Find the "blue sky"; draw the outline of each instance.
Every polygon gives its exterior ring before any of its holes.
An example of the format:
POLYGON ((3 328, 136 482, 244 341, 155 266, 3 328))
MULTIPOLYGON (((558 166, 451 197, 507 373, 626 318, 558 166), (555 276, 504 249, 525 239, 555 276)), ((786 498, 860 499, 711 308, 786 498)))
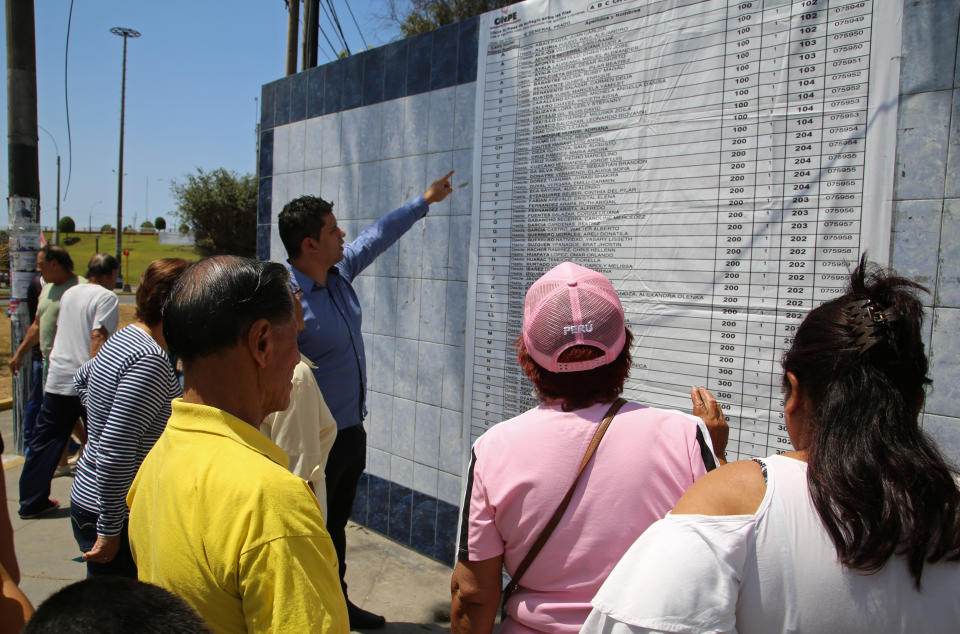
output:
MULTIPOLYGON (((143 37, 128 40, 124 159, 124 226, 161 216, 175 227, 175 201, 170 194, 170 183, 200 168, 207 170, 223 167, 242 174, 255 171, 255 129, 259 116, 257 105, 261 85, 283 76, 285 68, 287 13, 283 0, 236 0, 227 3, 208 0, 167 0, 163 2, 142 2, 135 0, 74 0, 67 70, 72 157, 69 190, 65 190, 70 166, 64 84, 64 55, 70 0, 34 0, 36 20, 38 123, 50 133, 38 131, 42 225, 53 226, 56 206, 56 154, 52 134, 62 156, 61 214, 73 217, 79 228, 116 224, 122 38, 109 33, 112 26, 125 26, 141 31, 143 37)), ((351 6, 368 45, 377 46, 398 38, 399 30, 386 24, 387 0, 351 0, 351 6)), ((343 0, 333 0, 352 52, 365 47, 343 0)), ((0 99, 2 138, 7 139, 7 97, 5 88, 0 99)), ((321 65, 335 58, 321 34, 318 60, 321 65)), ((0 173, 4 193, 8 192, 7 152, 4 148, 0 173)), ((329 25, 321 14, 321 26, 330 34, 329 25)), ((5 61, 5 29, 0 31, 5 61)), ((0 227, 6 226, 7 214, 1 213, 0 227)))

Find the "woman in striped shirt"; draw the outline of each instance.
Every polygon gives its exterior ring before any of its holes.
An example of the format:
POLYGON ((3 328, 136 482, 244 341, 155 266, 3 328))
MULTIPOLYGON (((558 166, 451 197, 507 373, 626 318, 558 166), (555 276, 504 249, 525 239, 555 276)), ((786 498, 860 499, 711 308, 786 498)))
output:
POLYGON ((152 262, 142 276, 136 294, 136 322, 121 329, 108 340, 93 359, 81 366, 75 377, 78 395, 87 412, 88 443, 79 462, 71 494, 71 516, 74 535, 87 563, 88 577, 108 575, 138 576, 128 542, 126 495, 139 466, 162 432, 171 411, 171 400, 183 394, 162 334, 162 307, 175 281, 190 263, 182 259, 166 258, 152 262))

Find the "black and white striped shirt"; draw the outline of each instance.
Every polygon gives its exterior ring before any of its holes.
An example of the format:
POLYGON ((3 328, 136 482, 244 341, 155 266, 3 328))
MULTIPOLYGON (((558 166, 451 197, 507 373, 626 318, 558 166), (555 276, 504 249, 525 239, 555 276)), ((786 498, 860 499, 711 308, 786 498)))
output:
POLYGON ((171 412, 171 400, 182 395, 182 389, 174 371, 169 357, 150 335, 136 326, 130 325, 120 330, 107 341, 95 357, 80 367, 75 376, 77 392, 87 412, 88 441, 78 463, 76 476, 71 493, 71 504, 98 515, 97 534, 112 537, 120 533, 127 514, 126 495, 140 465, 163 431, 171 412))

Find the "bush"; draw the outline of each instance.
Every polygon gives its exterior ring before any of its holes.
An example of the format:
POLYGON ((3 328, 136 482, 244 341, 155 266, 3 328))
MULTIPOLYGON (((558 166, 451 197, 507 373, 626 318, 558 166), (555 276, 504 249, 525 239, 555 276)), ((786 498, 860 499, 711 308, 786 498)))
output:
POLYGON ((140 227, 141 231, 152 231, 156 228, 155 227, 153 223, 149 221, 144 221, 141 225, 140 227))
POLYGON ((167 223, 163 217, 157 217, 153 223, 155 227, 158 231, 162 231, 166 230, 167 223))
POLYGON ((59 222, 59 231, 62 233, 74 233, 76 229, 75 222, 70 216, 63 216, 59 222))
POLYGON ((82 239, 78 236, 68 236, 63 239, 64 245, 69 246, 74 245, 82 239))
POLYGON ((105 224, 100 229, 101 233, 113 233, 115 232, 115 228, 111 225, 109 224, 105 224))

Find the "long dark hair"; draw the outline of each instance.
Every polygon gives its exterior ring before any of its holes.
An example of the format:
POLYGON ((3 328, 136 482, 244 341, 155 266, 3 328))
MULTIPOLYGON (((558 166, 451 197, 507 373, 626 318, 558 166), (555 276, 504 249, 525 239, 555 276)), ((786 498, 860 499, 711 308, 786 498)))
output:
POLYGON ((922 305, 916 294, 927 289, 892 272, 869 266, 865 255, 851 276, 849 292, 812 310, 799 327, 794 342, 782 361, 785 371, 794 372, 811 411, 808 438, 808 482, 812 501, 835 546, 842 564, 868 573, 878 571, 894 555, 904 556, 918 591, 925 562, 960 560, 960 496, 953 472, 928 436, 919 427, 928 367, 921 335, 922 305))

